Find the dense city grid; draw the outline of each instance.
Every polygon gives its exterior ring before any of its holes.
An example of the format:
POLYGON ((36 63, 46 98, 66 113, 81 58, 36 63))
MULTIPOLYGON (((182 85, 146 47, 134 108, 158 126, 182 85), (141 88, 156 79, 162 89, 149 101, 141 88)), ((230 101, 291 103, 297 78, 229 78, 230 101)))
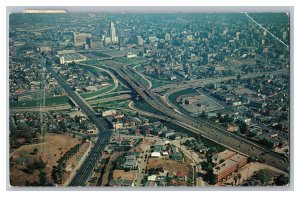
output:
POLYGON ((125 186, 133 187, 156 186, 252 186, 289 185, 289 157, 289 117, 290 113, 289 82, 290 53, 289 42, 289 15, 285 13, 246 13, 134 14, 57 13, 53 14, 11 14, 9 18, 9 154, 10 182, 12 186, 125 186))

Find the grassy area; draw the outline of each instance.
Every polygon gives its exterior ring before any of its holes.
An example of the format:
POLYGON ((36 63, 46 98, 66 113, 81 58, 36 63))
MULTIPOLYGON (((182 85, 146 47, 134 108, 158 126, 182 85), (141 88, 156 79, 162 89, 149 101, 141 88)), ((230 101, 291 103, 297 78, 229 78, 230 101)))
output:
POLYGON ((95 55, 101 58, 107 58, 112 56, 105 54, 98 51, 92 51, 91 54, 95 55))
POLYGON ((137 66, 136 69, 138 72, 141 72, 145 69, 141 66, 137 66))
POLYGON ((87 98, 99 95, 100 94, 102 94, 109 91, 110 90, 114 87, 114 85, 110 85, 106 87, 104 87, 96 91, 93 92, 83 93, 79 95, 83 98, 87 98))
POLYGON ((113 91, 116 92, 123 91, 130 90, 128 89, 123 86, 119 84, 119 86, 113 91))
POLYGON ((169 98, 170 102, 176 106, 180 111, 186 114, 189 114, 180 104, 176 102, 176 100, 179 96, 187 94, 196 93, 197 93, 194 89, 190 88, 188 89, 186 89, 175 93, 170 95, 169 98))
POLYGON ((121 94, 119 94, 115 92, 111 92, 113 93, 109 94, 97 97, 96 99, 91 99, 94 100, 103 99, 113 97, 120 95, 121 94))
POLYGON ((97 68, 85 66, 80 66, 80 67, 89 71, 93 73, 94 74, 100 73, 104 76, 108 77, 109 79, 108 83, 109 82, 113 82, 112 77, 109 75, 110 74, 97 68))
MULTIPOLYGON (((27 107, 37 107, 41 106, 42 103, 43 105, 43 99, 39 99, 35 100, 21 101, 11 102, 9 103, 10 107, 10 108, 27 107)), ((66 96, 56 96, 58 97, 46 98, 45 101, 45 106, 51 106, 55 105, 68 104, 69 102, 69 98, 66 96)))
MULTIPOLYGON (((114 91, 106 95, 101 95, 95 98, 90 100, 90 101, 94 101, 95 100, 109 98, 122 95, 126 93, 118 93, 114 91)), ((128 94, 127 92, 126 94, 128 94)))
MULTIPOLYGON (((112 85, 105 87, 98 90, 94 92, 86 93, 79 94, 84 98, 87 98, 101 94, 103 94, 111 90, 114 86, 112 85)), ((116 93, 115 95, 117 95, 117 93, 116 92, 128 90, 128 89, 125 88, 119 84, 119 86, 113 91, 110 93, 116 93)), ((101 96, 101 95, 98 97, 94 99, 104 98, 111 97, 112 97, 111 95, 107 95, 101 96)), ((94 100, 93 98, 92 100, 94 100)))
POLYGON ((140 101, 136 103, 134 103, 134 106, 139 109, 145 111, 159 115, 164 115, 164 114, 151 106, 150 104, 143 100, 144 101, 140 101))
POLYGON ((128 99, 124 99, 122 100, 115 101, 101 102, 102 103, 92 105, 92 107, 104 108, 108 107, 111 108, 109 107, 122 108, 128 108, 129 99, 128 101, 128 99))
MULTIPOLYGON (((152 85, 152 89, 162 86, 172 84, 174 84, 174 82, 170 81, 157 79, 149 76, 148 75, 144 76, 150 81, 151 81, 152 85)), ((139 66, 137 70, 144 70, 141 68, 139 66)))
POLYGON ((143 86, 147 87, 148 86, 148 82, 143 78, 141 76, 134 72, 131 72, 132 76, 133 77, 139 81, 143 86))
POLYGON ((163 80, 159 80, 151 78, 147 78, 151 81, 152 85, 152 89, 162 86, 170 84, 173 84, 173 82, 163 80))
POLYGON ((99 65, 99 61, 97 60, 88 60, 80 62, 81 64, 94 65, 99 65))
MULTIPOLYGON (((106 87, 104 87, 96 91, 92 92, 85 93, 79 94, 83 97, 81 98, 86 98, 95 96, 99 94, 102 94, 106 92, 111 90, 114 86, 115 85, 110 85, 106 87)), ((106 72, 99 69, 93 67, 81 66, 81 68, 85 69, 95 74, 100 72, 102 75, 107 77, 110 79, 106 82, 110 83, 113 83, 113 80, 111 76, 106 72)), ((91 61, 93 61, 92 59, 91 61)))

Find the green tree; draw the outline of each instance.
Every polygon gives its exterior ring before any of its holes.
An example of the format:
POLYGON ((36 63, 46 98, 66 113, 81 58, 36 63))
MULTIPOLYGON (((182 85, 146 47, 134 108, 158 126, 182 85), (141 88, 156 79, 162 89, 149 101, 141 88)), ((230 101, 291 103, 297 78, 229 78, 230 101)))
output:
POLYGON ((240 131, 243 135, 244 134, 248 131, 248 127, 246 123, 243 121, 239 121, 238 125, 240 129, 240 131))
POLYGON ((42 186, 49 186, 49 183, 46 173, 42 171, 40 171, 39 178, 39 185, 42 186))
POLYGON ((33 150, 33 154, 36 155, 37 155, 38 151, 38 148, 34 148, 33 150))
POLYGON ((206 118, 206 116, 205 111, 202 111, 201 116, 202 118, 206 118))
POLYGON ((234 183, 235 187, 238 179, 238 177, 236 176, 234 176, 234 183))
POLYGON ((240 181, 241 177, 242 177, 240 173, 237 175, 239 181, 239 185, 240 185, 240 181))

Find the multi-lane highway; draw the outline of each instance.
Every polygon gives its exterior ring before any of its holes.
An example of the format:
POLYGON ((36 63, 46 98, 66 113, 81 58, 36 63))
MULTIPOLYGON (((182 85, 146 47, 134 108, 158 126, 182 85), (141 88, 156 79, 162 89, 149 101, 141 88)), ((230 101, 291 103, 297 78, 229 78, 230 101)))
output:
POLYGON ((51 66, 51 64, 47 64, 44 58, 44 62, 46 69, 48 69, 52 75, 58 82, 72 100, 87 116, 97 127, 99 129, 99 133, 98 138, 94 146, 89 154, 83 163, 70 183, 69 186, 83 186, 88 180, 101 155, 103 148, 109 143, 112 133, 108 128, 107 124, 101 118, 97 117, 95 112, 78 94, 70 89, 70 88, 59 74, 56 73, 51 66))
MULTIPOLYGON (((196 88, 201 87, 208 84, 213 83, 218 83, 234 79, 236 79, 236 76, 228 76, 228 77, 208 78, 193 80, 184 82, 184 83, 179 84, 175 84, 173 83, 157 87, 152 89, 153 92, 158 92, 156 93, 163 92, 169 90, 179 91, 183 89, 190 88, 196 88)), ((250 73, 242 76, 241 79, 252 78, 265 75, 275 75, 284 73, 289 71, 286 69, 279 69, 281 70, 264 72, 254 73, 250 73)))
POLYGON ((289 171, 289 163, 284 160, 286 159, 282 157, 242 137, 234 135, 226 131, 207 123, 177 112, 172 108, 165 103, 159 96, 153 93, 148 89, 141 84, 131 75, 129 70, 128 70, 120 64, 112 61, 106 61, 105 64, 110 66, 111 69, 114 69, 117 74, 121 77, 147 102, 153 107, 161 112, 165 114, 169 121, 180 126, 183 126, 193 132, 200 134, 205 137, 212 140, 225 146, 236 150, 252 157, 258 157, 263 155, 265 159, 267 164, 271 165, 285 171, 289 171))
MULTIPOLYGON (((125 80, 133 90, 137 92, 141 97, 153 107, 166 115, 163 119, 190 130, 195 133, 200 134, 204 137, 232 149, 250 156, 255 157, 263 155, 266 161, 266 163, 282 170, 287 171, 289 170, 289 163, 285 161, 282 157, 250 141, 239 136, 232 135, 226 131, 207 123, 177 112, 167 104, 165 102, 162 98, 145 87, 134 78, 131 72, 133 71, 114 61, 109 60, 104 62, 106 65, 110 65, 108 69, 113 69, 117 75, 125 80)), ((90 153, 70 183, 69 186, 78 186, 85 185, 93 170, 105 145, 108 143, 112 133, 107 127, 106 123, 101 119, 97 117, 93 109, 75 92, 70 89, 61 76, 54 71, 50 65, 46 65, 46 67, 57 81, 61 85, 72 100, 95 124, 98 128, 100 132, 99 137, 90 153)))

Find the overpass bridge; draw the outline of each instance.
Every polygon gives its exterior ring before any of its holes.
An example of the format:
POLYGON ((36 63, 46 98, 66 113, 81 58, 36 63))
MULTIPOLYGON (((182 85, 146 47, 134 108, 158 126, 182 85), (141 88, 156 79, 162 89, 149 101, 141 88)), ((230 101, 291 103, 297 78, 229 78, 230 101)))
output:
POLYGON ((240 136, 235 135, 204 121, 195 119, 184 114, 179 113, 169 106, 157 95, 153 93, 148 89, 141 84, 136 81, 125 68, 121 64, 111 61, 106 61, 106 64, 110 65, 113 70, 122 78, 127 82, 129 86, 154 108, 166 115, 168 121, 172 123, 176 124, 180 126, 184 123, 188 129, 195 133, 201 134, 205 137, 227 147, 230 147, 238 152, 241 152, 252 157, 256 157, 261 155, 263 153, 268 152, 264 155, 267 164, 268 164, 284 171, 289 171, 289 163, 285 162, 285 158, 273 152, 270 152, 266 149, 255 143, 240 136))

